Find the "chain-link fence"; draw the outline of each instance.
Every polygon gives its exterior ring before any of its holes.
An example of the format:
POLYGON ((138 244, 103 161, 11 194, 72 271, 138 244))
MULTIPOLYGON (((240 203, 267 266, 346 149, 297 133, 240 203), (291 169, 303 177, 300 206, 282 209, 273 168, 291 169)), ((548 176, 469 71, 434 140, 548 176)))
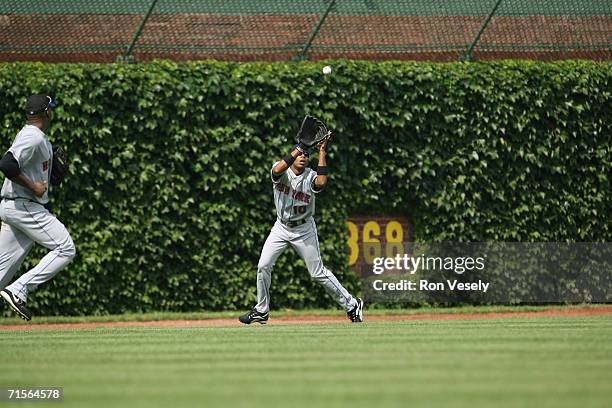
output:
POLYGON ((607 0, 242 0, 2 0, 0 4, 0 60, 85 61, 112 62, 118 59, 145 60, 155 58, 240 60, 278 60, 335 58, 424 60, 447 61, 466 59, 525 58, 548 60, 569 58, 612 59, 612 2, 607 0))

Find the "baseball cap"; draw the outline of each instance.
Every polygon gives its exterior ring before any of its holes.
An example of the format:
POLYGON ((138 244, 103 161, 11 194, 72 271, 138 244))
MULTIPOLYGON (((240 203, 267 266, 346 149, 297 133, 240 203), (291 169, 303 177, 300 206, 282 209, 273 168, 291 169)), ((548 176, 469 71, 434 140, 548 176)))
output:
POLYGON ((49 108, 54 108, 58 105, 56 101, 53 97, 43 94, 37 94, 29 97, 26 103, 25 110, 27 114, 31 115, 35 115, 45 111, 49 108))

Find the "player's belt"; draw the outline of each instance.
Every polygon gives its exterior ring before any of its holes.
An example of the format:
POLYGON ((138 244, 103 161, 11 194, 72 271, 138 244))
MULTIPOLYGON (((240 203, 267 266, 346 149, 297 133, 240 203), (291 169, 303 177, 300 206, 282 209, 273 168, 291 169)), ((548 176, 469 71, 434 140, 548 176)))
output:
POLYGON ((44 205, 32 199, 21 197, 0 197, 0 199, 5 200, 14 201, 19 200, 28 201, 34 203, 44 205))
POLYGON ((285 221, 281 220, 281 223, 286 226, 290 228, 296 227, 303 224, 307 222, 306 218, 301 220, 295 221, 285 221))
POLYGON ((13 201, 18 200, 25 200, 34 202, 34 201, 28 198, 18 197, 0 197, 2 198, 0 199, 13 201))

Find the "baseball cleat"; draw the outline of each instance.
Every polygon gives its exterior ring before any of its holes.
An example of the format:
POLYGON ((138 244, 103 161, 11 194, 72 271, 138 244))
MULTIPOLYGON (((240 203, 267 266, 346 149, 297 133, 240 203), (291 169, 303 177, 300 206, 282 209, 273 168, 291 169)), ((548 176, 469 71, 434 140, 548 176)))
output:
POLYGON ((348 318, 354 323, 361 322, 363 322, 363 304, 364 304, 361 298, 356 298, 357 304, 352 310, 347 313, 348 318))
POLYGON ((263 313, 259 313, 256 309, 252 309, 252 310, 243 315, 240 316, 239 319, 240 322, 246 324, 250 324, 254 322, 258 322, 261 324, 266 324, 269 318, 269 312, 263 313))
POLYGON ((23 320, 29 321, 31 320, 32 314, 28 308, 26 307, 24 302, 7 289, 5 289, 0 292, 0 295, 23 320))

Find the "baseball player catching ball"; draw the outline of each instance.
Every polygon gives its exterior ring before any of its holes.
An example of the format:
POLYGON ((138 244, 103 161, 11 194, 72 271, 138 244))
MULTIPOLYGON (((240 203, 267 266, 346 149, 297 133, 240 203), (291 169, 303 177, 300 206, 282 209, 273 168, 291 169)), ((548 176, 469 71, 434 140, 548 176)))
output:
POLYGON ((63 224, 44 207, 48 202, 48 184, 58 185, 68 170, 62 149, 54 149, 44 132, 50 125, 56 103, 52 97, 45 95, 34 95, 28 98, 26 105, 26 113, 27 123, 19 132, 10 148, 0 160, 0 170, 6 176, 1 190, 0 217, 2 221, 0 236, 0 295, 20 317, 29 321, 32 316, 26 305, 29 292, 52 278, 74 258, 76 252, 74 244, 69 233, 63 224), (35 241, 50 250, 35 267, 7 286, 32 247, 35 241))
POLYGON ((340 306, 346 311, 351 322, 363 322, 363 300, 354 297, 343 287, 335 276, 324 265, 321 258, 316 226, 313 217, 315 210, 315 195, 325 189, 328 179, 326 149, 331 137, 331 132, 317 119, 307 116, 298 134, 298 143, 287 156, 273 165, 271 175, 274 191, 274 199, 277 212, 277 219, 263 247, 258 264, 257 281, 257 291, 258 303, 252 310, 239 317, 239 321, 245 324, 256 322, 264 325, 269 319, 271 271, 277 259, 288 245, 292 246, 305 262, 311 276, 323 285, 340 306), (310 155, 307 149, 319 145, 319 160, 316 172, 307 167, 310 155))

